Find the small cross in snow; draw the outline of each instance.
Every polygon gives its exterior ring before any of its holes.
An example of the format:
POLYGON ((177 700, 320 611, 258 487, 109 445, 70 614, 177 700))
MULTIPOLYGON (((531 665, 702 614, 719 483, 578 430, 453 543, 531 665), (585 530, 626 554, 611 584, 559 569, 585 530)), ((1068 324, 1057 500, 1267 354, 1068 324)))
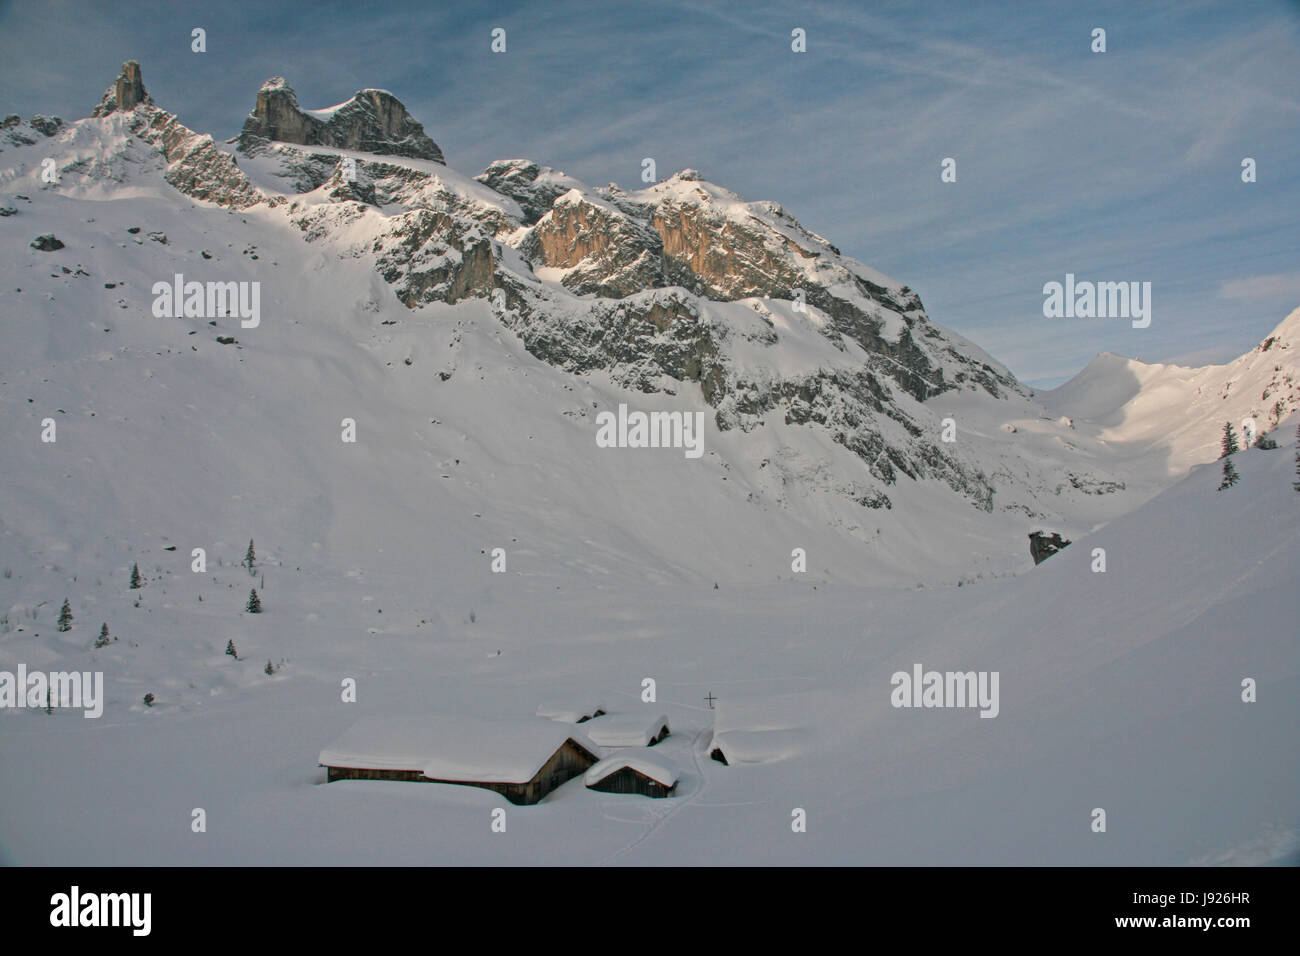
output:
POLYGON ((708 696, 704 699, 709 702, 709 709, 715 709, 713 703, 717 698, 712 695, 710 691, 708 696))

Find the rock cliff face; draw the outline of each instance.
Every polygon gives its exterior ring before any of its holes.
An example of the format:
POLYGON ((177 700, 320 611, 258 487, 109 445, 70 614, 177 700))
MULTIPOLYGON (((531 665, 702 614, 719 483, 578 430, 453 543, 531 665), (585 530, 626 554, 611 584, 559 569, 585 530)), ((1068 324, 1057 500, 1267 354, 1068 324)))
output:
POLYGON ((267 81, 258 92, 254 109, 249 115, 239 136, 240 148, 247 152, 254 151, 267 140, 309 146, 313 145, 444 162, 442 151, 425 133, 423 127, 410 116, 401 102, 388 91, 373 89, 360 90, 345 103, 326 110, 305 111, 300 108, 294 91, 281 76, 267 81))

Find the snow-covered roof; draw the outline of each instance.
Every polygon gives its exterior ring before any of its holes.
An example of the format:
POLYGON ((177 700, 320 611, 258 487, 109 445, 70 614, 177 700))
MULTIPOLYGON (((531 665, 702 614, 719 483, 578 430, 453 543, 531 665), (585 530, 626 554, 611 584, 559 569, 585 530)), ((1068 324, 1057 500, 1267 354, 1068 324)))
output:
POLYGON ((598 750, 584 735, 558 722, 533 718, 492 720, 450 715, 431 714, 394 717, 363 717, 319 754, 320 765, 361 769, 415 770, 432 779, 506 783, 528 782, 564 742, 571 739, 596 757, 598 750))
POLYGON ((833 699, 824 691, 803 691, 794 693, 720 698, 717 702, 712 746, 721 749, 729 762, 766 762, 782 759, 810 748, 816 725, 828 721, 835 711, 833 699))
POLYGON ((634 770, 666 787, 672 787, 678 780, 677 768, 672 760, 654 751, 644 748, 629 748, 602 760, 588 769, 584 777, 584 783, 588 786, 594 785, 613 774, 626 767, 634 770))
POLYGON ((580 719, 593 717, 597 712, 606 710, 602 701, 596 701, 591 707, 583 709, 575 709, 569 704, 547 704, 539 705, 536 711, 537 716, 561 723, 576 724, 580 719))
POLYGON ((652 718, 638 713, 624 713, 604 716, 584 725, 584 731, 592 741, 604 747, 645 747, 658 736, 660 729, 667 726, 667 715, 660 714, 652 718))

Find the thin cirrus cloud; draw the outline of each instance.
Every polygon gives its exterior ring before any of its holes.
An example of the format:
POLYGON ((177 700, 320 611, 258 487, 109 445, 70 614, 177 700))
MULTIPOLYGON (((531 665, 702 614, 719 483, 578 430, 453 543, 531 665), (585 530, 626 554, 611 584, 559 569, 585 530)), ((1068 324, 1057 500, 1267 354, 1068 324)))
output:
POLYGON ((0 5, 0 110, 83 116, 126 58, 140 59, 154 99, 194 128, 225 138, 236 133, 260 83, 272 74, 288 77, 306 108, 334 104, 366 85, 393 90, 442 147, 451 165, 472 175, 494 159, 525 156, 591 183, 640 187, 641 159, 654 157, 660 178, 688 166, 750 200, 773 199, 850 255, 916 288, 933 320, 977 342, 1032 385, 1056 385, 1104 350, 1160 362, 1176 356, 1245 352, 1300 302, 1294 251, 1300 247, 1300 174, 1294 169, 1294 144, 1300 137, 1300 21, 1295 4, 1082 3, 920 4, 669 2, 442 4, 395 2, 379 7, 343 2, 261 5, 139 2, 128 19, 88 4, 51 1, 0 5), (1045 320, 1042 286, 1071 272, 1089 278, 1153 283, 1153 321, 1141 331, 1119 322, 1045 320), (938 164, 947 156, 957 160, 957 183, 941 183, 938 164), (192 27, 208 30, 208 54, 189 51, 192 27), (1257 161, 1258 183, 1242 183, 1239 164, 1247 155, 1257 161), (490 53, 490 30, 507 30, 508 52, 490 53), (1107 53, 1091 53, 1091 32, 1107 30, 1107 53), (806 31, 807 53, 791 52, 794 28, 806 31))
POLYGON ((1219 298, 1238 301, 1293 302, 1300 303, 1300 271, 1250 277, 1221 282, 1218 292, 1219 298))

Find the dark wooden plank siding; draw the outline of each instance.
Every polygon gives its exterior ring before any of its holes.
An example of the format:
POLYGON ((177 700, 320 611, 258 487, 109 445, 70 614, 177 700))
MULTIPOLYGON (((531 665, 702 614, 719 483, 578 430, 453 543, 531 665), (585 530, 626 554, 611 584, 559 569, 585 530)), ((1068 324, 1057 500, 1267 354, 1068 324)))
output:
POLYGON ((637 794, 655 798, 666 798, 674 793, 676 786, 668 787, 642 774, 630 767, 624 767, 595 784, 588 785, 588 789, 604 792, 622 794, 637 794))
POLYGON ((425 777, 420 771, 370 769, 338 767, 327 767, 327 782, 348 779, 392 780, 412 782, 424 782, 477 787, 497 792, 516 805, 530 805, 538 802, 554 789, 576 776, 583 773, 598 760, 597 756, 568 739, 546 762, 531 780, 521 783, 509 783, 482 781, 446 780, 425 777))

